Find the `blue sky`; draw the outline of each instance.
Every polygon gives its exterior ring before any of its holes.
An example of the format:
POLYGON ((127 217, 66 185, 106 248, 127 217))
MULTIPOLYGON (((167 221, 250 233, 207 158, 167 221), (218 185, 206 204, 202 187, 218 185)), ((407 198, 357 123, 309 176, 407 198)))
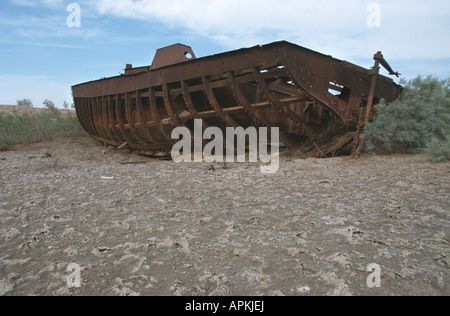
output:
POLYGON ((156 49, 176 43, 181 43, 191 46, 198 57, 280 40, 284 40, 370 68, 373 64, 372 56, 380 49, 393 68, 401 73, 404 78, 411 79, 420 74, 429 74, 444 78, 450 77, 450 0, 381 0, 377 1, 345 0, 156 0, 1 0, 0 8, 0 104, 15 104, 18 99, 30 98, 37 107, 46 99, 51 99, 59 106, 65 101, 72 102, 71 85, 120 74, 128 62, 138 67, 151 64, 156 49), (72 28, 67 25, 68 7, 72 3, 78 4, 81 10, 81 27, 72 28), (377 13, 370 8, 373 2, 379 10, 380 27, 369 27, 368 21, 377 13))

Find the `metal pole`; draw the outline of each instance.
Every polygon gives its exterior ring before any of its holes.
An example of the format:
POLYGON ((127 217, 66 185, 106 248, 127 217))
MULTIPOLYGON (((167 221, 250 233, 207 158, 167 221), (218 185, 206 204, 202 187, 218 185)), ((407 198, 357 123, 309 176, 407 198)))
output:
MULTIPOLYGON (((358 131, 364 131, 365 126, 369 122, 371 113, 373 108, 375 94, 376 86, 380 68, 380 61, 384 58, 380 51, 374 57, 375 61, 375 65, 370 72, 371 77, 372 76, 368 102, 365 115, 364 120, 359 126, 358 131)), ((364 136, 357 140, 358 145, 355 154, 355 158, 359 158, 362 151, 364 147, 366 139, 364 136)), ((357 137, 359 138, 359 132, 357 137)))

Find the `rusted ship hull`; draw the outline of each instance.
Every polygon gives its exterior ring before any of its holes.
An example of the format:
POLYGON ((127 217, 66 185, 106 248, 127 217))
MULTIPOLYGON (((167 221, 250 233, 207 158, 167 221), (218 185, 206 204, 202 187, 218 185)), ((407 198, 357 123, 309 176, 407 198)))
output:
MULTIPOLYGON (((204 127, 213 126, 222 128, 231 127, 279 127, 281 142, 290 149, 318 149, 318 155, 324 155, 356 139, 357 131, 362 125, 367 110, 371 111, 372 104, 381 99, 392 101, 399 97, 401 89, 392 79, 378 74, 379 60, 373 69, 367 69, 310 50, 287 42, 278 42, 267 45, 244 49, 197 59, 188 46, 178 45, 158 53, 152 65, 148 67, 133 68, 128 65, 124 75, 72 86, 76 112, 83 127, 92 137, 104 143, 119 147, 126 147, 150 155, 160 152, 169 153, 175 141, 171 139, 171 131, 180 125, 193 129, 193 119, 203 119, 204 127), (190 59, 184 57, 189 53, 190 59)), ((383 58, 381 64, 386 64, 383 58)))

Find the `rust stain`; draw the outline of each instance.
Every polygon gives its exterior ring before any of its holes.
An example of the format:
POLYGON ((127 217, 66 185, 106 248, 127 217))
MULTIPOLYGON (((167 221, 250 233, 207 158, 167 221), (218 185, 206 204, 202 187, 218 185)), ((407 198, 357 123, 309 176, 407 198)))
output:
POLYGON ((353 154, 358 157, 364 145, 364 139, 359 139, 376 103, 383 99, 389 103, 400 97, 402 88, 390 78, 379 74, 380 65, 387 69, 390 75, 397 75, 379 51, 374 57, 376 65, 370 70, 308 49, 288 42, 282 41, 201 58, 197 58, 189 46, 177 44, 158 50, 151 66, 135 67, 127 63, 124 75, 76 85, 72 87, 76 111, 83 128, 96 140, 120 148, 126 146, 147 155, 157 155, 170 152, 173 142, 170 138, 171 131, 180 125, 193 129, 193 119, 203 119, 203 129, 213 125, 224 130, 228 127, 279 127, 281 142, 292 152, 300 150, 311 156, 327 156, 353 144, 353 154))

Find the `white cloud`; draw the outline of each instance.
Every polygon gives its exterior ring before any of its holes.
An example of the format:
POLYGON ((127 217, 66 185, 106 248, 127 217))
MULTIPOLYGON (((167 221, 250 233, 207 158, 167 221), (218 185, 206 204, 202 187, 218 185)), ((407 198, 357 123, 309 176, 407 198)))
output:
POLYGON ((73 40, 76 39, 91 40, 95 38, 107 38, 107 33, 92 22, 90 27, 80 28, 69 28, 67 25, 67 13, 64 6, 60 14, 46 15, 23 15, 10 17, 0 15, 0 27, 4 27, 4 31, 0 33, 0 41, 7 42, 21 42, 33 40, 35 44, 46 45, 53 46, 46 40, 51 39, 63 40, 65 44, 60 44, 60 46, 74 46, 73 43, 67 43, 67 39, 73 40))
POLYGON ((96 38, 110 41, 108 31, 101 24, 101 16, 111 16, 159 23, 163 26, 171 29, 182 37, 204 39, 221 45, 227 50, 267 43, 279 40, 286 40, 340 58, 349 60, 370 59, 373 53, 381 49, 389 59, 433 59, 450 57, 450 42, 446 31, 450 28, 450 1, 446 0, 362 0, 317 0, 313 1, 291 0, 278 1, 274 0, 97 0, 90 1, 82 0, 75 1, 82 6, 82 19, 89 18, 97 27, 84 27, 79 30, 69 30, 64 26, 66 15, 65 6, 70 0, 9 0, 18 5, 43 6, 50 8, 62 7, 62 12, 59 16, 60 21, 54 21, 51 17, 27 21, 15 21, 22 24, 15 29, 16 34, 40 38, 50 37, 61 38, 74 36, 88 40, 96 38), (381 28, 369 28, 367 24, 368 5, 375 2, 381 7, 381 28))
POLYGON ((365 14, 365 7, 358 0, 349 0, 344 2, 336 0, 325 1, 321 0, 311 1, 285 0, 283 2, 270 0, 251 1, 247 0, 190 0, 154 0, 150 1, 142 0, 138 1, 126 0, 96 0, 96 7, 100 13, 132 18, 142 19, 155 18, 175 26, 181 26, 203 34, 217 33, 243 35, 248 32, 252 33, 261 30, 273 30, 279 32, 312 32, 312 27, 332 25, 335 30, 341 29, 361 19, 355 13, 355 8, 360 10, 361 14, 365 14))
POLYGON ((450 57, 450 42, 446 31, 450 28, 450 0, 431 0, 426 2, 417 0, 382 0, 376 1, 381 6, 381 28, 371 28, 367 27, 368 4, 375 1, 346 0, 322 0, 310 1, 288 0, 281 1, 267 0, 252 1, 248 0, 97 0, 92 2, 93 7, 101 14, 126 18, 158 21, 177 30, 207 38, 230 49, 266 43, 283 39, 342 58, 360 58, 369 56, 379 50, 385 51, 393 58, 437 58, 450 57))
POLYGON ((9 0, 14 4, 20 6, 36 7, 43 6, 51 8, 56 8, 60 7, 64 4, 64 0, 9 0))
POLYGON ((41 2, 45 5, 49 6, 54 7, 60 6, 64 4, 64 0, 41 0, 41 2))

